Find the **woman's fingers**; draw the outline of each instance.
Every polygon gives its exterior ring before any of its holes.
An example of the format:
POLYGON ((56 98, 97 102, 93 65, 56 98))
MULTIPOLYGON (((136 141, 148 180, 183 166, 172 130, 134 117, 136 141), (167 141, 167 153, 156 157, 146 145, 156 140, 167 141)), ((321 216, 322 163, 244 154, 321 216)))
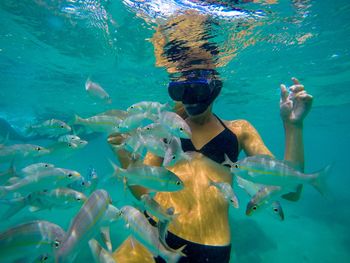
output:
POLYGON ((284 102, 287 100, 288 95, 288 91, 285 85, 283 84, 280 85, 281 95, 281 101, 284 102))

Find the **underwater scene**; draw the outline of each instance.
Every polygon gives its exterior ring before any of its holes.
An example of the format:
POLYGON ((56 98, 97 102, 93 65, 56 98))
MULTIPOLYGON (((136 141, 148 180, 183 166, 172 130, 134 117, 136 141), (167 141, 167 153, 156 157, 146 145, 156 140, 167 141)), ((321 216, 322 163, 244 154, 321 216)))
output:
POLYGON ((158 262, 313 263, 350 262, 350 180, 348 167, 350 142, 350 2, 345 0, 323 1, 301 0, 0 0, 0 262, 158 262))

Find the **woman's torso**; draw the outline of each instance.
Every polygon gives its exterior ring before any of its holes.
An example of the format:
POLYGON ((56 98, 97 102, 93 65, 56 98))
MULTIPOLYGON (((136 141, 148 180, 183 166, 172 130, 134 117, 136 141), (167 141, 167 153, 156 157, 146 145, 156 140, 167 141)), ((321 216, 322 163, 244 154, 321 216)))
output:
MULTIPOLYGON (((193 132, 192 137, 193 146, 191 153, 192 157, 191 161, 181 161, 174 166, 168 168, 173 172, 184 182, 185 188, 178 192, 170 192, 158 193, 155 198, 164 208, 174 207, 177 216, 175 220, 169 227, 169 231, 178 236, 184 239, 194 242, 207 245, 226 245, 230 243, 230 230, 228 218, 228 205, 220 193, 215 187, 211 185, 211 181, 232 183, 232 178, 228 169, 219 163, 224 160, 226 153, 232 161, 236 161, 239 151, 239 146, 237 136, 221 122, 217 119, 199 129, 195 127, 191 127, 193 132)), ((189 146, 189 142, 182 141, 184 150, 191 150, 189 146)))

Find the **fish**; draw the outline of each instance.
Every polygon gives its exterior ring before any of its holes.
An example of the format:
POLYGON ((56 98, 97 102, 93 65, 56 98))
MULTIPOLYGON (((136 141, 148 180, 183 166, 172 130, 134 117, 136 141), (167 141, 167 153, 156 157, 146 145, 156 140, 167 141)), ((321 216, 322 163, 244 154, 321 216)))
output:
POLYGON ((234 192, 232 187, 229 183, 225 182, 217 182, 211 181, 210 184, 211 185, 217 188, 224 198, 228 203, 233 205, 234 208, 239 208, 239 203, 237 197, 234 192))
POLYGON ((164 140, 154 136, 149 135, 144 136, 139 133, 140 132, 135 132, 130 136, 126 139, 124 141, 122 145, 122 147, 126 150, 130 152, 135 156, 138 155, 143 158, 144 158, 147 152, 147 151, 152 153, 160 157, 164 157, 166 149, 166 145, 164 142, 164 140))
POLYGON ((51 152, 47 149, 41 146, 30 144, 15 144, 13 145, 0 145, 0 163, 10 162, 16 160, 21 160, 30 158, 39 157, 50 153, 51 152))
POLYGON ((26 130, 27 134, 43 136, 46 136, 50 138, 55 137, 57 137, 63 134, 68 133, 71 131, 71 127, 69 125, 62 121, 57 119, 50 119, 41 123, 33 125, 29 125, 26 130))
POLYGON ((149 213, 158 218, 157 226, 159 235, 159 239, 162 245, 167 249, 171 250, 171 248, 167 245, 166 241, 166 237, 168 232, 168 228, 169 224, 179 215, 173 213, 175 212, 173 207, 170 207, 167 209, 162 208, 149 194, 145 194, 140 197, 140 201, 143 209, 145 210, 149 213))
POLYGON ((83 193, 76 191, 72 189, 64 188, 56 188, 58 189, 39 191, 31 193, 26 196, 22 196, 17 198, 6 200, 8 199, 2 200, 0 198, 0 203, 2 203, 11 206, 4 213, 1 219, 6 220, 13 216, 26 207, 29 206, 31 212, 35 212, 40 210, 49 209, 66 209, 80 205, 81 205, 88 199, 83 193))
POLYGON ((170 192, 182 190, 184 187, 184 185, 180 178, 178 178, 175 174, 163 167, 153 166, 129 166, 126 170, 119 167, 111 161, 111 163, 114 169, 114 173, 111 178, 118 178, 123 179, 124 183, 131 185, 140 185, 145 187, 151 190, 158 191, 163 191, 170 192))
POLYGON ((328 175, 332 165, 327 166, 320 171, 308 174, 299 171, 295 169, 286 161, 281 161, 266 155, 254 155, 256 156, 251 156, 234 163, 226 156, 223 164, 228 164, 232 173, 255 183, 267 185, 272 185, 284 187, 294 187, 299 184, 307 183, 311 185, 323 195, 326 191, 325 179, 328 175))
POLYGON ((145 112, 141 112, 143 113, 139 113, 130 115, 120 122, 117 127, 118 127, 118 132, 123 133, 131 132, 132 131, 141 126, 143 126, 146 121, 154 121, 156 120, 156 116, 153 114, 152 114, 145 112))
POLYGON ((159 123, 152 123, 142 127, 140 127, 137 129, 138 133, 142 135, 143 136, 153 136, 159 138, 171 138, 172 136, 169 132, 164 126, 159 123))
POLYGON ((273 198, 281 194, 282 188, 283 187, 277 186, 264 186, 259 189, 259 190, 250 200, 247 205, 246 210, 246 215, 250 216, 252 213, 263 207, 267 205, 271 205, 273 198))
POLYGON ((281 195, 281 192, 275 191, 273 189, 282 191, 282 188, 274 186, 270 186, 258 184, 252 182, 244 179, 238 176, 235 176, 238 185, 246 191, 251 198, 246 208, 246 215, 251 215, 257 211, 264 208, 268 208, 269 211, 272 212, 272 215, 277 216, 277 219, 282 220, 284 219, 284 213, 281 204, 277 201, 273 199, 277 196, 277 194, 281 195), (262 195, 262 193, 275 193, 272 195, 262 195), (258 202, 256 205, 253 203, 258 202), (270 191, 269 188, 273 188, 270 191))
POLYGON ((101 226, 108 225, 120 218, 121 214, 119 210, 112 205, 111 199, 107 191, 99 189, 92 193, 88 199, 81 208, 77 214, 72 220, 68 231, 67 232, 67 238, 63 242, 56 254, 56 262, 73 262, 82 247, 84 247, 90 239, 94 238, 101 226))
POLYGON ((55 166, 56 165, 49 163, 45 163, 41 162, 39 163, 34 163, 30 165, 26 166, 26 167, 21 169, 20 175, 25 176, 29 174, 33 174, 40 173, 40 172, 49 170, 50 168, 54 168, 55 166))
POLYGON ((166 248, 160 243, 159 238, 158 229, 150 224, 142 212, 131 206, 124 206, 120 209, 121 215, 125 223, 126 228, 131 232, 132 236, 136 239, 150 251, 155 258, 159 255, 165 259, 169 263, 177 262, 181 257, 185 256, 181 251, 183 250, 184 246, 176 250, 170 250, 166 248))
POLYGON ((132 105, 127 108, 127 112, 130 114, 148 113, 151 114, 158 114, 162 111, 167 110, 167 111, 171 111, 172 108, 169 103, 162 104, 162 103, 155 101, 141 101, 143 102, 139 102, 132 105))
POLYGON ((23 178, 20 178, 14 182, 10 185, 0 186, 0 197, 6 196, 8 194, 18 192, 23 195, 23 194, 27 194, 38 191, 44 190, 48 190, 52 189, 66 186, 82 177, 79 172, 67 169, 61 168, 55 168, 55 167, 43 172, 36 174, 30 174, 23 178))
POLYGON ((149 194, 144 194, 140 197, 140 201, 144 209, 148 212, 155 216, 161 221, 169 221, 171 222, 175 217, 174 213, 169 213, 168 209, 165 209, 160 206, 149 194))
POLYGON ((173 112, 165 111, 164 111, 159 114, 159 117, 157 121, 158 122, 171 134, 176 137, 188 139, 192 136, 190 128, 184 119, 183 119, 177 114, 173 112))
POLYGON ((75 114, 73 122, 76 125, 80 125, 84 127, 88 130, 92 132, 101 132, 111 134, 109 133, 119 132, 118 124, 122 121, 122 119, 116 116, 110 115, 98 115, 92 116, 88 118, 83 118, 75 114))
POLYGON ((63 135, 58 138, 58 141, 61 142, 71 143, 77 145, 77 146, 82 145, 88 144, 87 143, 87 141, 81 139, 79 136, 75 135, 70 135, 71 134, 67 135, 63 135))
POLYGON ((164 155, 163 164, 163 166, 173 166, 177 163, 182 160, 187 160, 187 161, 191 160, 191 154, 184 152, 181 146, 181 142, 179 138, 175 137, 172 137, 168 142, 166 151, 164 155))
POLYGON ((108 104, 112 103, 112 100, 109 94, 102 88, 100 84, 97 83, 92 81, 88 78, 85 83, 85 88, 87 92, 91 97, 95 99, 100 100, 108 104))
POLYGON ((99 179, 99 178, 95 169, 91 167, 90 166, 87 178, 87 181, 90 183, 89 188, 89 192, 90 194, 95 191, 98 185, 99 179))
POLYGON ((95 239, 92 239, 88 241, 95 263, 116 263, 116 261, 114 259, 112 254, 104 249, 95 239))
POLYGON ((84 148, 88 143, 87 141, 83 140, 81 140, 78 144, 74 143, 59 141, 56 142, 46 147, 50 150, 50 155, 59 155, 62 157, 64 156, 65 158, 69 157, 69 155, 73 154, 78 150, 84 148))
POLYGON ((42 220, 35 220, 18 225, 6 230, 0 234, 0 262, 14 262, 18 259, 25 257, 27 263, 37 258, 41 255, 46 254, 48 258, 53 259, 56 252, 66 237, 65 231, 59 226, 50 222, 42 220))

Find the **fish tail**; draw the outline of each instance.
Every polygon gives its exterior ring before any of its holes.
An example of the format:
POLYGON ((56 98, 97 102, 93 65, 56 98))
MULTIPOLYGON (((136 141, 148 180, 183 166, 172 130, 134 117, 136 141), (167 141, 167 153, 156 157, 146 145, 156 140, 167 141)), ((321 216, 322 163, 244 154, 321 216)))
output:
POLYGON ((109 159, 110 162, 112 166, 114 171, 112 177, 112 178, 114 177, 119 179, 123 179, 125 177, 120 174, 124 171, 124 169, 115 164, 112 160, 109 159))
POLYGON ((332 165, 329 165, 327 166, 321 170, 310 175, 315 178, 311 181, 311 184, 319 193, 320 191, 321 195, 325 195, 327 192, 327 188, 326 179, 328 176, 332 167, 332 165))
POLYGON ((170 252, 167 256, 167 261, 165 262, 173 263, 177 263, 181 257, 187 257, 185 256, 187 255, 182 252, 183 250, 186 246, 186 245, 183 246, 178 249, 172 251, 174 252, 170 251, 168 252, 170 252))
POLYGON ((83 117, 82 119, 79 115, 75 114, 74 115, 74 116, 72 124, 79 124, 83 123, 83 117))

